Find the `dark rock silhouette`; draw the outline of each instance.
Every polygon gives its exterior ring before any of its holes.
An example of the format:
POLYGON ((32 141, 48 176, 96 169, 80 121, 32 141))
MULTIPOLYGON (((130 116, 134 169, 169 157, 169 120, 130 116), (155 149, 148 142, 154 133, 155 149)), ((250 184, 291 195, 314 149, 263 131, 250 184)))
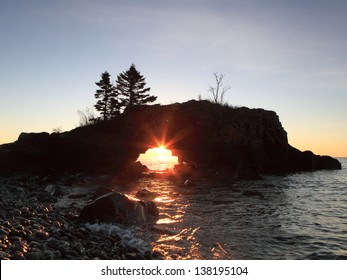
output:
POLYGON ((100 197, 106 194, 111 193, 114 191, 109 188, 102 186, 98 188, 95 192, 92 198, 92 200, 95 200, 100 197))
POLYGON ((192 100, 182 104, 142 106, 134 106, 127 109, 124 113, 113 120, 107 121, 84 127, 77 128, 69 132, 48 134, 49 133, 22 133, 16 142, 0 146, 0 174, 23 173, 38 173, 42 174, 68 172, 110 173, 127 172, 129 166, 134 163, 139 155, 148 149, 163 144, 179 158, 180 162, 195 168, 221 170, 231 172, 242 178, 255 178, 258 174, 271 173, 284 173, 300 171, 311 171, 321 169, 342 169, 339 160, 326 156, 318 156, 309 151, 301 152, 288 144, 287 135, 275 112, 260 109, 234 108, 223 106, 206 101, 196 101, 192 100))
POLYGON ((93 222, 95 221, 124 224, 126 225, 133 224, 139 225, 144 224, 153 224, 158 220, 159 216, 158 210, 154 202, 150 201, 143 201, 133 200, 123 194, 112 191, 97 198, 83 207, 80 213, 80 218, 83 220, 93 222))

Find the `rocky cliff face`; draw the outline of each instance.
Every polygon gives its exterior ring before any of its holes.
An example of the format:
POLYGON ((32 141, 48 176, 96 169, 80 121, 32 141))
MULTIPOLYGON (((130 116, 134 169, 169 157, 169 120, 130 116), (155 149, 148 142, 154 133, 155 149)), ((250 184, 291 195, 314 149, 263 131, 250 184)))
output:
POLYGON ((275 112, 260 109, 232 108, 211 103, 207 101, 190 101, 182 104, 143 106, 138 106, 128 109, 117 119, 91 126, 79 128, 62 134, 22 134, 15 143, 0 146, 0 173, 17 172, 114 172, 120 170, 135 160, 139 154, 144 152, 149 148, 164 144, 182 161, 197 167, 229 170, 238 174, 261 173, 281 173, 299 171, 308 171, 320 169, 341 169, 341 165, 337 160, 330 157, 317 156, 310 152, 301 152, 288 144, 286 132, 283 128, 275 112))

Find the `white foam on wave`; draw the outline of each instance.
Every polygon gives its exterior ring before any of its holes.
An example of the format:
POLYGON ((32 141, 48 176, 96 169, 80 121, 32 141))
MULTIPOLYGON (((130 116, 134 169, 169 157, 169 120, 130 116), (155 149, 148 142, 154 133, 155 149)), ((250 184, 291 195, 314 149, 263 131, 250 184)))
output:
POLYGON ((152 249, 150 243, 143 238, 136 230, 135 228, 127 227, 127 228, 119 226, 119 225, 103 223, 97 224, 89 224, 89 223, 85 226, 93 232, 100 233, 111 236, 117 236, 121 238, 121 244, 126 247, 136 249, 142 254, 144 254, 152 249))

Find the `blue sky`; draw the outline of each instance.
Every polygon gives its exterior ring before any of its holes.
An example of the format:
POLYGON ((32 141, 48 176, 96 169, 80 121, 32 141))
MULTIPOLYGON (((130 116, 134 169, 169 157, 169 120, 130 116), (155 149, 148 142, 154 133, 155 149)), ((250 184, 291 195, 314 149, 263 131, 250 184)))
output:
POLYGON ((224 83, 231 86, 227 96, 229 104, 257 108, 263 108, 276 111, 288 134, 290 144, 302 150, 310 149, 319 154, 329 154, 335 156, 347 156, 347 1, 331 0, 324 1, 318 0, 184 0, 169 1, 67 0, 56 1, 50 0, 13 0, 0 2, 0 43, 0 143, 15 141, 22 131, 49 131, 60 126, 65 130, 73 129, 79 122, 77 110, 92 106, 95 102, 94 95, 96 88, 95 84, 103 71, 108 70, 114 80, 121 71, 127 70, 133 62, 142 74, 161 104, 197 99, 199 95, 206 99, 209 84, 213 84, 213 72, 225 73, 224 83))

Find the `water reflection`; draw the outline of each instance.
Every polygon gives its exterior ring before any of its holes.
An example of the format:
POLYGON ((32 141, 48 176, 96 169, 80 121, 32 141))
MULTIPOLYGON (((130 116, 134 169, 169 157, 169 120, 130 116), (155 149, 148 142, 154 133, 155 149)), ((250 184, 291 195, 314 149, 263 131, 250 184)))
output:
POLYGON ((153 242, 154 249, 158 251, 168 259, 191 259, 189 258, 201 259, 201 256, 199 252, 200 244, 196 240, 194 234, 201 228, 199 227, 195 228, 185 228, 181 230, 178 234, 172 235, 164 234, 159 237, 155 242, 153 242))
POLYGON ((214 259, 227 259, 229 258, 229 254, 222 246, 219 242, 216 242, 214 247, 211 250, 212 255, 214 259))
POLYGON ((207 181, 199 181, 194 186, 184 187, 178 186, 166 179, 146 178, 141 179, 125 190, 130 195, 134 196, 136 192, 144 188, 157 194, 155 201, 159 209, 160 218, 157 224, 149 229, 150 238, 153 249, 160 252, 167 259, 288 259, 341 258, 347 256, 347 248, 345 240, 346 233, 347 205, 346 201, 347 191, 345 179, 339 179, 338 174, 333 172, 324 171, 315 173, 295 174, 285 177, 267 177, 262 181, 242 181, 231 184, 226 184, 207 181))
MULTIPOLYGON (((215 209, 205 202, 206 198, 214 200, 224 200, 218 194, 218 198, 213 195, 208 195, 208 189, 204 186, 183 187, 178 186, 171 181, 161 178, 142 178, 127 188, 129 196, 136 196, 137 192, 145 189, 150 192, 156 194, 154 200, 159 209, 160 216, 157 224, 149 228, 151 243, 154 250, 159 252, 167 259, 231 259, 231 255, 227 251, 218 241, 218 236, 214 237, 212 232, 216 229, 208 228, 213 225, 215 221, 224 223, 222 217, 214 217, 214 222, 211 218, 215 209), (203 226, 203 233, 201 231, 203 226)), ((220 211, 224 212, 226 206, 221 204, 219 208, 217 204, 217 215, 220 211)))
POLYGON ((156 193, 157 196, 154 200, 159 209, 160 216, 156 225, 151 228, 152 242, 153 249, 161 253, 167 259, 178 259, 201 258, 199 251, 200 245, 196 240, 195 235, 200 228, 201 227, 184 227, 186 215, 186 211, 190 204, 188 200, 184 196, 178 187, 170 181, 165 179, 152 179, 144 178, 133 184, 131 190, 128 195, 135 196, 138 191, 145 188, 150 192, 156 193))
POLYGON ((159 219, 157 222, 157 224, 169 224, 181 222, 183 221, 184 214, 177 214, 172 216, 168 214, 163 214, 164 217, 159 219))

